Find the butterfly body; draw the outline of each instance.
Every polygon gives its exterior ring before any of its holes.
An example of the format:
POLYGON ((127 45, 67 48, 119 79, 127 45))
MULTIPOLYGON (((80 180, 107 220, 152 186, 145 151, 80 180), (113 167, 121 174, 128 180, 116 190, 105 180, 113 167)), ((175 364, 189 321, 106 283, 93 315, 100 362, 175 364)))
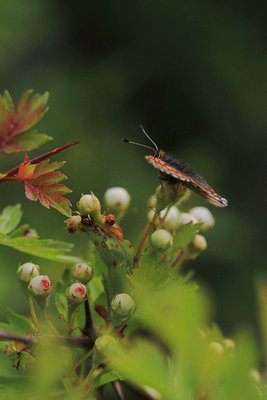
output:
POLYGON ((159 171, 160 179, 169 181, 171 183, 180 183, 197 193, 206 199, 211 203, 219 207, 223 207, 227 206, 227 200, 215 192, 202 177, 189 168, 182 162, 170 155, 161 150, 154 155, 145 156, 145 159, 155 168, 159 171))

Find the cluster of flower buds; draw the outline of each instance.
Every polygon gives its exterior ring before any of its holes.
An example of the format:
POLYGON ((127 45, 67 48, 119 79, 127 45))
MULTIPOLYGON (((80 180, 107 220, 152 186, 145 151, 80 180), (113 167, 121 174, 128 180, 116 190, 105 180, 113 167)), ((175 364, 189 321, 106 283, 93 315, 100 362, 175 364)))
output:
POLYGON ((71 277, 74 282, 73 284, 69 286, 66 290, 66 294, 69 304, 77 305, 83 303, 87 298, 87 289, 86 285, 90 282, 93 277, 93 269, 90 265, 83 263, 79 263, 72 266, 71 271, 71 277))
POLYGON ((27 262, 19 266, 17 273, 18 279, 20 280, 24 287, 27 287, 30 294, 37 297, 45 297, 49 295, 52 289, 52 283, 47 275, 40 275, 40 266, 31 262, 27 262))

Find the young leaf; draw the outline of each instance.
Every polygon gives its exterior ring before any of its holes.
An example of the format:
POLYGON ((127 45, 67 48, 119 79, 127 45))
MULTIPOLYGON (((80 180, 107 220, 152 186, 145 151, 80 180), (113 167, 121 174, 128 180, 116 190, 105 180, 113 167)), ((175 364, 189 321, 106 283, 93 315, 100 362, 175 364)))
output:
POLYGON ((46 106, 48 99, 48 94, 47 92, 42 95, 36 94, 32 96, 33 91, 28 89, 20 98, 15 108, 11 97, 8 91, 5 91, 3 95, 0 95, 0 150, 9 153, 28 151, 38 148, 42 144, 51 139, 49 136, 39 133, 35 130, 30 130, 30 128, 40 120, 49 108, 46 106))
POLYGON ((182 226, 180 230, 179 230, 174 238, 172 248, 175 249, 183 247, 190 243, 194 238, 198 232, 200 227, 203 223, 192 224, 194 223, 190 222, 187 224, 182 226))
POLYGON ((39 200, 42 205, 47 208, 54 208, 64 215, 70 216, 71 212, 69 207, 71 202, 62 195, 72 192, 65 185, 58 183, 66 178, 66 176, 57 170, 63 166, 65 162, 51 162, 50 164, 48 159, 37 164, 31 164, 27 156, 25 156, 25 160, 20 166, 18 173, 14 178, 16 180, 25 184, 25 194, 28 199, 34 201, 39 200))
POLYGON ((14 229, 15 229, 19 222, 20 222, 22 215, 21 207, 20 204, 18 204, 14 206, 9 206, 5 208, 0 216, 0 233, 8 234, 10 232, 14 229))

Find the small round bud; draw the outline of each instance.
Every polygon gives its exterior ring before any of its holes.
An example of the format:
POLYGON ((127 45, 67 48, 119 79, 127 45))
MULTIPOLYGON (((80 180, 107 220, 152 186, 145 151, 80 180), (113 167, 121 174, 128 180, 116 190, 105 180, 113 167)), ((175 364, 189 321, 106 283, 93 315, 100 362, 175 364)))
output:
POLYGON ((180 213, 177 207, 173 206, 172 205, 167 214, 167 209, 166 208, 160 212, 160 218, 163 218, 164 220, 163 227, 167 229, 172 230, 176 229, 179 225, 180 224, 179 217, 180 213))
POLYGON ((207 242, 205 237, 202 235, 197 234, 194 239, 193 238, 192 244, 195 250, 200 252, 206 250, 207 246, 207 242))
POLYGON ((93 277, 93 268, 88 265, 84 263, 80 263, 72 266, 71 271, 71 276, 74 281, 78 281, 84 284, 87 284, 93 277))
POLYGON ((211 342, 210 344, 210 348, 215 352, 218 354, 222 354, 224 352, 224 348, 223 347, 220 343, 216 342, 211 342))
POLYGON ((89 214, 100 214, 101 207, 98 198, 93 194, 88 195, 88 194, 82 196, 77 204, 78 209, 82 216, 85 216, 89 214))
POLYGON ((105 192, 104 196, 104 200, 107 207, 112 211, 117 212, 125 210, 129 205, 130 201, 130 197, 129 194, 124 188, 120 187, 112 187, 105 192))
POLYGON ((66 289, 66 295, 70 303, 75 304, 80 304, 84 302, 87 298, 87 290, 85 286, 81 283, 75 283, 66 289))
POLYGON ((173 241, 172 236, 168 231, 163 229, 159 229, 152 233, 151 238, 151 244, 154 250, 161 252, 163 252, 167 250, 172 244, 173 241))
POLYGON ((214 226, 215 222, 214 218, 210 211, 205 207, 194 207, 188 212, 192 215, 197 219, 197 221, 202 223, 202 225, 199 230, 203 232, 214 226))
POLYGON ((253 368, 254 369, 250 369, 249 374, 252 379, 255 383, 260 383, 261 380, 261 376, 258 370, 253 368))
POLYGON ((131 296, 125 293, 120 293, 115 296, 112 300, 111 306, 113 311, 117 314, 122 317, 129 317, 134 312, 135 304, 135 303, 131 296))
POLYGON ((44 275, 40 275, 38 276, 33 278, 30 282, 28 288, 31 293, 32 294, 36 296, 48 296, 50 293, 52 289, 52 284, 48 276, 44 275))
POLYGON ((195 216, 189 213, 184 212, 180 214, 179 218, 179 222, 182 226, 183 225, 187 224, 191 222, 194 224, 198 223, 198 221, 195 216))
POLYGON ((101 354, 106 352, 112 350, 112 349, 116 342, 115 338, 111 336, 107 335, 103 335, 99 337, 98 337, 95 342, 95 346, 98 352, 101 353, 101 354))
POLYGON ((17 272, 18 279, 22 282, 29 283, 32 279, 33 278, 39 276, 40 270, 40 269, 39 265, 34 264, 30 262, 22 264, 18 269, 17 272))
POLYGON ((76 215, 71 217, 65 221, 67 224, 67 229, 69 232, 70 233, 77 233, 81 232, 81 228, 80 226, 82 219, 80 215, 76 215))
POLYGON ((151 209, 148 211, 148 219, 150 223, 153 219, 155 214, 155 211, 151 209))
POLYGON ((155 194, 154 194, 149 198, 148 203, 149 208, 155 209, 156 207, 157 198, 155 194))
POLYGON ((235 347, 235 342, 232 340, 227 338, 223 340, 223 344, 226 349, 233 350, 235 347))

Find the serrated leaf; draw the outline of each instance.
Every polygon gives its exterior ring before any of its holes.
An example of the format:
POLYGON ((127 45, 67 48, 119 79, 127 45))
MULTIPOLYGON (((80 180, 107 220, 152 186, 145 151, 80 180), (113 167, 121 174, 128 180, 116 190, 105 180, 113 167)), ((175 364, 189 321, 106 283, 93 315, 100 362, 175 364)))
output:
POLYGON ((180 230, 178 231, 173 240, 173 244, 172 248, 175 249, 184 247, 192 241, 198 232, 200 227, 203 223, 192 224, 194 223, 190 222, 187 224, 182 226, 180 230))
POLYGON ((25 156, 25 161, 21 163, 17 175, 13 178, 25 184, 25 194, 28 199, 34 201, 39 200, 42 205, 47 208, 51 207, 56 209, 61 213, 69 217, 71 214, 70 205, 70 201, 62 196, 72 191, 59 182, 67 178, 66 176, 57 170, 63 166, 65 162, 55 162, 49 163, 49 159, 36 164, 31 164, 27 156, 25 156))
POLYGON ((33 325, 30 320, 23 316, 16 313, 8 307, 7 312, 7 316, 9 323, 12 328, 12 331, 17 333, 18 334, 26 334, 32 332, 33 328, 33 325))
POLYGON ((12 231, 18 225, 20 221, 22 216, 22 212, 20 204, 18 204, 14 206, 9 206, 5 208, 0 216, 0 233, 2 233, 6 234, 12 231))
POLYGON ((35 130, 30 130, 31 127, 39 121, 48 110, 46 106, 48 99, 48 92, 41 95, 38 94, 32 95, 33 91, 29 90, 21 96, 15 109, 11 96, 6 90, 2 97, 0 94, 0 149, 8 153, 12 153, 22 151, 35 149, 48 140, 52 140, 49 136, 39 133, 35 130))

